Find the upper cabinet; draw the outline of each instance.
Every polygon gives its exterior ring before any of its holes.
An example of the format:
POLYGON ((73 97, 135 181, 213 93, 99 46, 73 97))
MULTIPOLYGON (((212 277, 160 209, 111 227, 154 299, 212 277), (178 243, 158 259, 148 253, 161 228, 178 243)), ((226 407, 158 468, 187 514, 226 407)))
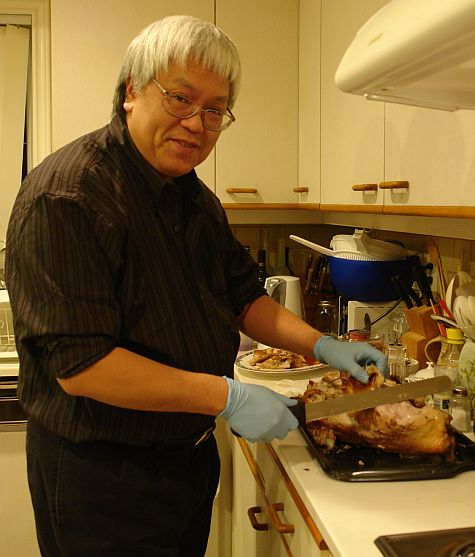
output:
POLYGON ((322 0, 321 69, 321 204, 326 205, 364 205, 367 210, 381 211, 383 200, 383 193, 376 185, 384 179, 384 107, 382 103, 369 102, 365 98, 341 92, 335 85, 334 76, 339 63, 354 35, 364 22, 378 9, 385 4, 385 0, 367 0, 355 2, 354 0, 322 0))
POLYGON ((321 209, 334 209, 344 205, 346 209, 397 214, 438 214, 448 216, 461 216, 475 206, 475 111, 450 112, 369 101, 362 97, 341 92, 334 85, 334 74, 342 57, 358 29, 388 0, 364 0, 360 2, 349 0, 322 0, 322 94, 322 159, 321 209))
POLYGON ((431 207, 462 207, 475 206, 475 111, 466 110, 453 113, 439 110, 410 107, 386 103, 385 108, 385 172, 387 180, 409 180, 409 188, 406 194, 401 190, 386 191, 384 199, 385 211, 402 210, 401 205, 431 207))
POLYGON ((216 147, 216 192, 225 206, 236 204, 298 204, 300 194, 293 191, 298 185, 298 92, 299 88, 298 57, 299 0, 218 0, 216 6, 216 23, 228 33, 235 42, 240 53, 242 65, 242 85, 234 111, 236 122, 221 135, 216 147))

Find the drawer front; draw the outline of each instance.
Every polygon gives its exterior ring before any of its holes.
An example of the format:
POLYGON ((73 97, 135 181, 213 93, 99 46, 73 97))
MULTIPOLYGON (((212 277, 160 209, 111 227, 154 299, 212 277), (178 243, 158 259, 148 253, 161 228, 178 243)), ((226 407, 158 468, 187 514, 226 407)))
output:
MULTIPOLYGON (((257 443, 250 445, 240 438, 237 443, 241 449, 256 485, 252 487, 255 498, 258 502, 260 521, 268 526, 268 533, 269 553, 260 555, 270 555, 274 557, 332 557, 323 539, 271 446, 263 443, 257 443)), ((244 485, 236 486, 237 489, 245 490, 244 485)))

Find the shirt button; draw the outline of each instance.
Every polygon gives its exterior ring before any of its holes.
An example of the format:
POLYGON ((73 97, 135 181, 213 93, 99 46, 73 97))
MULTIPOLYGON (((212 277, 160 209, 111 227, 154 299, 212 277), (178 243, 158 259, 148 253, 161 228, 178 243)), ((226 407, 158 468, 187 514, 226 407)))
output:
POLYGON ((175 225, 174 227, 174 231, 176 232, 180 232, 181 229, 180 225, 175 225))

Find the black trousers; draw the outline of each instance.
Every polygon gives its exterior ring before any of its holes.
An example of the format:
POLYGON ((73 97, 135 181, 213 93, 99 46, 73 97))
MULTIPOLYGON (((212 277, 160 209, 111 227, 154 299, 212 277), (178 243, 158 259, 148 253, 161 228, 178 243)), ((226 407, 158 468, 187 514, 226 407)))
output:
POLYGON ((220 464, 214 435, 196 447, 193 443, 173 444, 155 444, 149 447, 134 446, 117 443, 93 442, 73 443, 51 433, 35 422, 29 421, 27 429, 27 454, 28 478, 34 510, 39 547, 43 557, 201 557, 205 554, 210 525, 213 500, 218 485, 220 464))

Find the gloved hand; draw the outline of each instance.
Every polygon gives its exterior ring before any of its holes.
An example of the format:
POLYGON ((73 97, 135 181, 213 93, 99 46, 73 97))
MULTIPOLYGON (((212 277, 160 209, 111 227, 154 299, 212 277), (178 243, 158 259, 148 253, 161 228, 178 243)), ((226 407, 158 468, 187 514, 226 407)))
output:
POLYGON ((387 372, 387 356, 382 352, 365 342, 351 342, 339 341, 333 337, 329 336, 322 336, 315 344, 313 350, 316 359, 322 362, 330 365, 340 370, 346 371, 362 383, 368 383, 368 376, 364 368, 367 365, 373 363, 385 376, 387 372))
POLYGON ((281 439, 285 438, 289 431, 298 427, 298 422, 294 415, 287 408, 296 405, 297 401, 286 397, 263 386, 243 383, 225 377, 228 384, 228 396, 225 408, 219 415, 228 421, 231 428, 237 433, 251 442, 261 440, 268 442, 276 438, 281 439))

